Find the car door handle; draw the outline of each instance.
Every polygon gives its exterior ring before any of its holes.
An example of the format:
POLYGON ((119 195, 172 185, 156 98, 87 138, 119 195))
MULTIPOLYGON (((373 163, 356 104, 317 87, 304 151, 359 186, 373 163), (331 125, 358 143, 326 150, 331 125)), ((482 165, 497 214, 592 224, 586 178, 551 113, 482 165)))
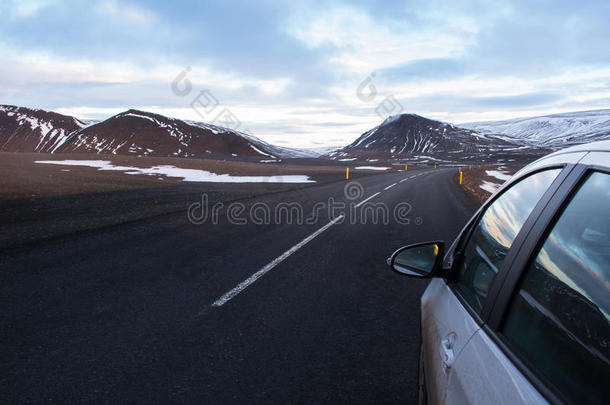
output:
POLYGON ((443 368, 445 372, 448 372, 454 362, 455 358, 454 349, 454 345, 457 337, 455 333, 450 333, 446 338, 441 341, 441 356, 443 368))

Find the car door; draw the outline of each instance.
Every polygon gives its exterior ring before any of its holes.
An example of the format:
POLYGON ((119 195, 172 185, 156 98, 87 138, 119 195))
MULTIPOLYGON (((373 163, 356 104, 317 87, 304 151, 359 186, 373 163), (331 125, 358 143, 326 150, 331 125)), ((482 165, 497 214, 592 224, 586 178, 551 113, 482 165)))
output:
MULTIPOLYGON (((452 280, 445 282, 441 280, 433 280, 422 298, 422 355, 424 363, 424 370, 429 402, 435 404, 445 403, 450 385, 452 374, 460 372, 457 361, 466 344, 478 331, 482 322, 482 315, 490 288, 516 238, 527 219, 537 205, 548 200, 554 191, 551 186, 561 172, 562 168, 551 168, 528 174, 514 182, 491 201, 480 212, 460 239, 453 255, 452 280)), ((459 403, 459 399, 453 398, 459 403)))
POLYGON ((457 366, 461 372, 453 375, 447 397, 448 401, 478 403, 535 403, 547 401, 586 404, 610 404, 610 292, 610 173, 594 170, 584 173, 575 193, 567 195, 567 203, 559 198, 557 211, 548 223, 543 220, 532 231, 502 290, 503 299, 499 299, 488 326, 478 331, 466 346, 457 366))

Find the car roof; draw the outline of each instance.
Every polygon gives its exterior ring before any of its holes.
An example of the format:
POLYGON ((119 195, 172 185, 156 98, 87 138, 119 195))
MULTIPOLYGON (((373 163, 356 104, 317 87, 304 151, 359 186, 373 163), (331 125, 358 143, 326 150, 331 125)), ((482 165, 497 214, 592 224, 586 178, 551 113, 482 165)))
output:
POLYGON ((551 165, 565 164, 570 163, 575 164, 581 162, 586 156, 590 156, 589 164, 593 162, 598 166, 610 168, 610 140, 600 141, 569 147, 546 155, 532 162, 514 174, 508 182, 503 185, 502 189, 510 183, 517 181, 522 176, 544 167, 551 165))
POLYGON ((610 152, 610 140, 603 140, 605 141, 600 141, 583 144, 570 147, 561 150, 554 153, 549 156, 558 154, 576 152, 590 152, 597 151, 606 152, 610 152))
MULTIPOLYGON (((584 144, 572 146, 549 154, 529 164, 526 168, 538 166, 545 161, 551 161, 555 163, 571 163, 574 158, 575 154, 583 156, 590 152, 610 152, 610 140, 603 141, 600 141, 584 144)), ((609 159, 604 158, 604 163, 609 159)), ((607 164, 601 164, 607 167, 607 164)))

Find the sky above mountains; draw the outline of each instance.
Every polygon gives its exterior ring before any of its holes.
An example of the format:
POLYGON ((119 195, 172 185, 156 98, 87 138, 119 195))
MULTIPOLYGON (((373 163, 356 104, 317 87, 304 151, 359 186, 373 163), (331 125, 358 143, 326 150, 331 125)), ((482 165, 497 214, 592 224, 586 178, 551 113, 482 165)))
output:
POLYGON ((610 4, 607 0, 574 2, 561 0, 493 1, 305 1, 96 1, 11 0, 0 2, 0 104, 12 104, 53 110, 87 119, 101 119, 132 107, 185 119, 210 122, 248 132, 277 145, 304 147, 347 144, 391 114, 410 112, 455 123, 610 107, 610 4))

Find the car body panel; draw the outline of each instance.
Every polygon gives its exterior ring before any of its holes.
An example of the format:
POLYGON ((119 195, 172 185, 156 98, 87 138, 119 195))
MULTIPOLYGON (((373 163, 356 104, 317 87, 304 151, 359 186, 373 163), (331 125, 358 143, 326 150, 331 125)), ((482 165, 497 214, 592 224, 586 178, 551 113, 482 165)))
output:
POLYGON ((448 388, 449 375, 453 372, 455 362, 466 344, 479 328, 477 324, 450 289, 444 280, 436 278, 432 280, 422 296, 421 316, 422 332, 422 358, 428 395, 428 404, 441 404, 445 402, 445 394, 448 388))
POLYGON ((479 329, 467 344, 455 364, 455 372, 449 375, 449 386, 446 399, 446 404, 481 404, 510 405, 522 403, 527 404, 544 404, 548 403, 545 399, 536 389, 521 373, 490 338, 483 329, 479 329), (486 365, 483 369, 481 365, 486 365))

